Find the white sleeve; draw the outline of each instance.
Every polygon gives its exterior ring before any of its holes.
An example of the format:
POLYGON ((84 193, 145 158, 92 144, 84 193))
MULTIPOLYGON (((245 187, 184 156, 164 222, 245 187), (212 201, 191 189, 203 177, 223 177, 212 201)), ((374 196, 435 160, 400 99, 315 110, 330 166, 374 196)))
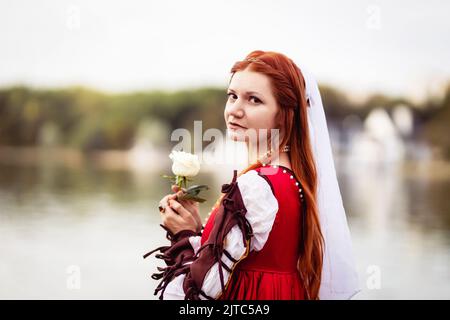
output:
POLYGON ((183 283, 186 276, 186 274, 181 274, 174 278, 167 286, 164 292, 163 297, 164 300, 184 300, 185 298, 185 294, 183 288, 183 283))
POLYGON ((266 242, 273 225, 278 209, 278 202, 273 193, 271 187, 266 180, 255 171, 251 170, 237 179, 239 188, 247 211, 246 218, 250 223, 253 229, 254 236, 251 242, 251 249, 257 251, 261 250, 266 242))
POLYGON ((201 246, 201 236, 192 236, 188 238, 191 245, 194 250, 194 254, 197 254, 198 251, 201 246))
MULTIPOLYGON (((239 189, 247 212, 245 217, 249 222, 253 230, 253 236, 250 243, 250 251, 260 251, 266 242, 273 225, 278 209, 278 202, 273 193, 271 187, 266 180, 255 171, 252 170, 240 176, 237 180, 239 189)), ((242 241, 242 233, 238 226, 234 226, 227 235, 225 243, 225 249, 237 260, 241 260, 246 251, 245 245, 242 241)), ((208 272, 203 283, 202 290, 211 297, 218 297, 221 293, 221 287, 218 272, 218 262, 208 272)), ((226 263, 229 268, 233 269, 233 262, 223 255, 221 260, 226 263)), ((230 274, 224 269, 224 280, 227 284, 230 274)))
MULTIPOLYGON (((186 276, 185 274, 181 274, 173 279, 167 286, 164 292, 164 300, 184 300, 185 296, 183 288, 183 283, 186 276)), ((196 254, 201 246, 201 236, 189 236, 189 241, 194 251, 194 254, 196 254)))

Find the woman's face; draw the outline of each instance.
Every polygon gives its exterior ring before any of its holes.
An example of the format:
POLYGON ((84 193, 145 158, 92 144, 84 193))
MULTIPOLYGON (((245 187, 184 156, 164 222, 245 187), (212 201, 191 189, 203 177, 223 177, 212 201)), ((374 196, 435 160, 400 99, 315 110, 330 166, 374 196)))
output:
POLYGON ((260 129, 267 129, 267 134, 269 134, 271 129, 279 128, 279 124, 276 121, 276 117, 279 107, 272 93, 269 77, 263 74, 251 71, 244 70, 236 72, 233 76, 227 91, 228 97, 224 113, 228 136, 235 141, 249 141, 249 137, 254 136, 259 137, 259 133, 260 129))

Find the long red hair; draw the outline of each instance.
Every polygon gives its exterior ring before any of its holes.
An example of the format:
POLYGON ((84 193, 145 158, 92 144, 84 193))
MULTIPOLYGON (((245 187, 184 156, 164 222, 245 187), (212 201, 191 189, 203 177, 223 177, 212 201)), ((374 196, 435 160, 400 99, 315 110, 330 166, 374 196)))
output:
MULTIPOLYGON (((307 118, 307 110, 308 104, 305 92, 305 81, 301 71, 293 61, 283 54, 275 52, 253 51, 242 61, 237 61, 231 69, 232 76, 236 72, 246 70, 261 73, 270 77, 272 92, 279 106, 278 116, 285 129, 285 133, 280 144, 280 148, 286 145, 290 146, 290 157, 291 167, 297 179, 302 183, 306 204, 303 231, 303 243, 299 244, 302 249, 297 266, 305 287, 307 299, 318 300, 319 296, 323 259, 324 240, 321 230, 316 199, 317 191, 317 173, 310 142, 307 118)), ((242 170, 240 175, 262 165, 259 161, 242 170)))

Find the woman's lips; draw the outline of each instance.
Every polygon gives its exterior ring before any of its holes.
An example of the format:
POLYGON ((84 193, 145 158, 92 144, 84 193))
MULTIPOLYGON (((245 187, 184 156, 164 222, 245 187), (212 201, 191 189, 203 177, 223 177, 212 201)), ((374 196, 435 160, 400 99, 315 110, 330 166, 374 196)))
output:
POLYGON ((229 128, 235 130, 240 129, 244 129, 244 130, 248 128, 246 128, 241 126, 230 122, 228 124, 229 128))

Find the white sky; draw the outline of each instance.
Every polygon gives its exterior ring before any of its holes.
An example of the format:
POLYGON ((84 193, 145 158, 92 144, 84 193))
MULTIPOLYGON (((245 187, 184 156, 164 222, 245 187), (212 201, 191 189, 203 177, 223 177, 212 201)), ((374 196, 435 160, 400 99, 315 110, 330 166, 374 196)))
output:
POLYGON ((0 86, 22 83, 36 86, 57 87, 79 84, 110 91, 123 91, 158 88, 173 89, 211 85, 226 86, 229 76, 229 70, 234 62, 243 58, 250 51, 258 49, 282 52, 312 71, 320 83, 330 84, 342 89, 355 98, 377 91, 392 95, 406 95, 418 99, 441 88, 443 83, 450 80, 450 1, 367 1, 363 0, 319 1, 274 1, 254 0, 202 1, 198 0, 180 1, 80 1, 50 0, 46 1, 0 0, 0 86))

